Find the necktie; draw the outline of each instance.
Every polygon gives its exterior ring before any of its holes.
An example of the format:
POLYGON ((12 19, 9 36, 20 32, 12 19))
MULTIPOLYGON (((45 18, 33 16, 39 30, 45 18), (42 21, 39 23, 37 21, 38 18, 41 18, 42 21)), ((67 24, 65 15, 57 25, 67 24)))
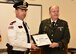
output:
MULTIPOLYGON (((25 23, 23 21, 23 25, 25 29, 27 36, 27 43, 30 43, 30 39, 28 30, 25 23)), ((30 49, 28 48, 26 52, 26 54, 29 54, 30 49)))
POLYGON ((25 29, 27 36, 27 43, 30 43, 30 39, 28 30, 25 23, 23 21, 23 25, 25 29))
POLYGON ((52 30, 55 31, 55 22, 52 22, 52 30))
POLYGON ((52 27, 56 26, 55 25, 55 22, 52 22, 52 27))

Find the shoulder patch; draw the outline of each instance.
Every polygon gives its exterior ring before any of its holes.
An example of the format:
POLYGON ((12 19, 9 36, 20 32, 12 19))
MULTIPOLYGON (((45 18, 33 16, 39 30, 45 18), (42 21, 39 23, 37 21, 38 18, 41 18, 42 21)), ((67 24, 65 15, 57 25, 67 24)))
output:
POLYGON ((15 27, 13 26, 9 26, 8 29, 13 29, 15 27))
POLYGON ((9 24, 12 25, 17 22, 15 21, 14 21, 9 24))

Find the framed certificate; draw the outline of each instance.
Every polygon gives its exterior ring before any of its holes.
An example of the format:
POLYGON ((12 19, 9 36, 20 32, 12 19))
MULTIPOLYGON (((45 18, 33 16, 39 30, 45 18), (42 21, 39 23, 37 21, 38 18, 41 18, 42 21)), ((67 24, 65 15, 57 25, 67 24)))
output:
POLYGON ((32 36, 34 40, 37 45, 38 46, 42 46, 51 44, 51 42, 48 36, 46 35, 48 34, 41 34, 37 35, 34 35, 32 36))

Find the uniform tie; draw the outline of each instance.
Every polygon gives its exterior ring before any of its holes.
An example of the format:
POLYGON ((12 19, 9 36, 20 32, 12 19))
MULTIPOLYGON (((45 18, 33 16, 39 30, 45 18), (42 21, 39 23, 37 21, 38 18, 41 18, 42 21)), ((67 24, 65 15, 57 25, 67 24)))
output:
POLYGON ((52 22, 52 27, 56 26, 55 25, 55 22, 52 22))
POLYGON ((23 25, 25 29, 27 36, 27 43, 30 43, 30 39, 28 30, 26 25, 23 21, 23 25))
MULTIPOLYGON (((27 43, 30 43, 30 39, 28 30, 26 25, 23 21, 23 25, 25 29, 27 36, 27 43)), ((29 54, 30 49, 28 47, 26 53, 27 54, 29 54)))

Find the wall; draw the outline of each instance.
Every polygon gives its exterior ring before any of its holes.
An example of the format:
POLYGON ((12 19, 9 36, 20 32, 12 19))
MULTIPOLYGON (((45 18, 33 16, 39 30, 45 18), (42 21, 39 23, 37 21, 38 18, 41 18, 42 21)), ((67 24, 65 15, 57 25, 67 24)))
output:
MULTIPOLYGON (((59 5, 60 6, 60 18, 64 19, 65 20, 68 21, 69 27, 70 28, 70 33, 71 33, 71 40, 69 44, 69 47, 76 47, 76 42, 75 42, 75 39, 76 39, 75 33, 76 33, 75 27, 76 28, 76 24, 75 21, 76 21, 76 18, 75 17, 76 17, 75 13, 76 14, 76 0, 26 0, 28 3, 30 3, 30 4, 41 4, 44 7, 42 8, 42 21, 43 19, 49 18, 48 10, 49 6, 57 4, 56 5, 59 5)), ((2 32, 2 29, 1 29, 1 32, 2 32)), ((3 44, 3 43, 0 43, 0 44, 3 44)), ((4 33, 3 36, 4 36, 4 33)), ((1 11, 1 10, 0 11, 1 11)), ((6 10, 7 11, 7 10, 6 10)), ((5 18, 6 18, 6 17, 5 18)), ((7 20, 7 19, 6 19, 7 20)), ((4 32, 5 33, 5 32, 4 32)))

